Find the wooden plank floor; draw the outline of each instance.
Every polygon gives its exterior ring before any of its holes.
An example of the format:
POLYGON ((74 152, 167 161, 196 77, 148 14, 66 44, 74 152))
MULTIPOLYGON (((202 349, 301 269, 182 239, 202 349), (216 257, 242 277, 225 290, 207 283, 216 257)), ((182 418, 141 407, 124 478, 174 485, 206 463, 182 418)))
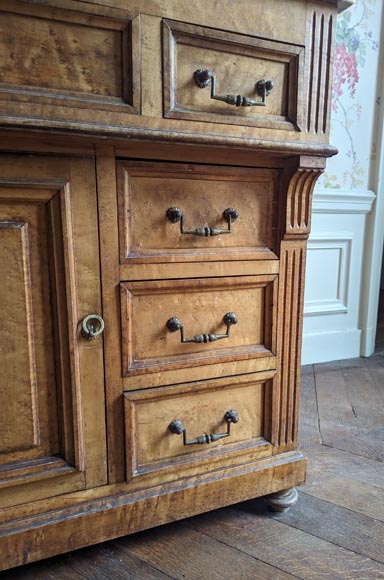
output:
POLYGON ((299 503, 287 514, 271 516, 266 510, 263 499, 255 500, 89 548, 16 569, 1 576, 14 580, 120 579, 149 580, 171 579, 190 580, 282 580, 296 578, 307 580, 384 579, 384 354, 378 354, 369 359, 358 359, 303 367, 300 445, 310 459, 307 484, 299 489, 299 503))

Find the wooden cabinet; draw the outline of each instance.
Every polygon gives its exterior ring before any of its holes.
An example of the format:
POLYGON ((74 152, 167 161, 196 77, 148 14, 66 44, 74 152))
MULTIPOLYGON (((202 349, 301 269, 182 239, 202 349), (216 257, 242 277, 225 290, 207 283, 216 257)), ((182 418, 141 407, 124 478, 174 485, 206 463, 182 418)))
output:
POLYGON ((328 143, 333 40, 337 0, 223 0, 219 12, 216 1, 60 0, 13 1, 0 1, 0 249, 2 314, 0 340, 0 570, 266 494, 272 509, 288 508, 298 499, 294 487, 305 480, 305 459, 297 448, 298 408, 306 243, 310 230, 312 188, 334 150, 328 143))

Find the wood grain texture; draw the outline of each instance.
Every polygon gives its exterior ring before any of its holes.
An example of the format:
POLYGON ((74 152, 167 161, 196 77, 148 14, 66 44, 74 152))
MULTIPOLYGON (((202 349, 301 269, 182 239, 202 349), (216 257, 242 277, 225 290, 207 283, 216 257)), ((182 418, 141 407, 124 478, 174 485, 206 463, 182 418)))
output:
MULTIPOLYGON (((259 496, 285 492, 305 480, 306 460, 296 449, 306 240, 309 234, 312 191, 328 157, 336 152, 328 143, 331 48, 336 3, 313 0, 223 1, 218 11, 216 0, 184 2, 105 0, 40 0, 29 2, 4 0, 0 8, 4 30, 0 43, 3 73, 0 85, 1 125, 15 129, 34 129, 22 144, 23 131, 0 149, 17 153, 0 157, 4 206, 15 212, 3 222, 28 224, 28 237, 6 239, 4 262, 19 261, 5 289, 8 316, 13 283, 18 289, 18 313, 10 328, 24 327, 24 343, 7 368, 22 358, 16 398, 23 410, 19 417, 9 395, 5 404, 17 428, 5 442, 6 464, 0 468, 0 546, 3 568, 136 532, 259 496), (191 82, 192 69, 210 66, 217 77, 217 91, 252 95, 259 76, 276 82, 264 108, 240 109, 213 102, 191 82), (184 447, 180 435, 169 432, 168 424, 177 418, 185 423, 188 438, 222 433, 224 412, 236 408, 241 421, 231 426, 231 436, 198 449, 184 447), (104 317, 105 334, 90 342, 81 331, 81 320, 91 312, 104 317), (181 233, 178 225, 166 220, 166 210, 177 205, 185 214, 185 228, 204 228, 210 239, 181 233), (181 344, 179 332, 171 332, 166 319, 178 316, 187 338, 203 334, 203 339, 181 344), (223 210, 233 207, 240 213, 229 234, 211 230, 226 227, 223 210), (224 314, 234 311, 240 321, 223 340, 213 340, 226 330, 224 314), (39 220, 20 219, 19 208, 39 207, 39 220), (315 131, 304 130, 309 104, 315 131), (324 14, 319 32, 313 24, 313 12, 324 14), (33 246, 39 227, 42 232, 36 259, 33 246), (9 461, 12 435, 16 461, 9 461)), ((329 574, 329 566, 319 559, 321 551, 337 562, 332 579, 366 570, 380 578, 382 564, 321 539, 296 529, 290 538, 286 524, 262 518, 232 526, 223 517, 216 531, 179 526, 165 558, 159 542, 145 553, 127 553, 126 562, 137 576, 179 577, 188 575, 187 544, 181 532, 189 529, 195 556, 204 544, 227 567, 233 557, 247 577, 286 578, 329 574), (289 557, 275 556, 271 546, 277 532, 289 557), (255 553, 248 539, 248 526, 257 537, 255 553), (239 526, 246 549, 241 549, 234 533, 239 526), (175 576, 169 568, 170 559, 181 563, 175 576), (159 548, 158 561, 146 562, 159 548)), ((348 396, 358 411, 357 436, 370 436, 381 428, 380 413, 366 409, 372 394, 376 406, 382 394, 370 371, 359 369, 348 396), (362 395, 359 386, 365 380, 370 397, 362 395)), ((345 458, 346 474, 338 474, 319 452, 316 460, 329 475, 328 497, 335 499, 340 480, 354 492, 359 512, 364 513, 363 494, 355 493, 359 477, 345 458)), ((105 551, 93 563, 78 557, 82 575, 98 575, 98 565, 110 570, 106 577, 122 574, 122 567, 105 551)), ((199 561, 194 555, 192 573, 224 576, 206 555, 199 561)), ((381 490, 371 483, 367 494, 380 515, 381 490)), ((317 464, 312 470, 321 491, 325 481, 317 464)), ((308 436, 308 444, 318 449, 315 429, 308 436)), ((318 387, 313 381, 307 395, 318 387)))
POLYGON ((291 170, 287 169, 282 185, 283 192, 287 192, 285 210, 280 213, 282 240, 280 248, 280 283, 279 290, 278 355, 280 362, 279 427, 279 443, 280 447, 296 445, 298 430, 298 419, 302 330, 306 251, 306 240, 310 231, 310 221, 312 194, 315 182, 323 170, 323 160, 306 157, 302 157, 298 168, 291 170))
POLYGON ((28 6, 20 2, 4 2, 2 6, 1 31, 1 59, 2 81, 0 87, 0 96, 2 100, 8 99, 11 92, 14 101, 59 105, 76 102, 78 107, 85 109, 93 107, 109 110, 125 107, 130 112, 135 112, 140 85, 133 87, 133 81, 137 82, 136 71, 138 60, 133 64, 132 53, 137 33, 137 23, 133 23, 129 15, 125 13, 125 19, 115 19, 98 15, 94 16, 68 10, 52 9, 48 7, 28 6), (24 32, 22 40, 17 33, 21 28, 24 32))
POLYGON ((333 40, 336 28, 336 20, 335 15, 320 2, 312 2, 309 8, 307 26, 308 31, 307 42, 310 47, 310 54, 308 72, 309 77, 308 84, 307 107, 307 124, 306 128, 308 133, 317 134, 325 134, 329 133, 331 91, 332 83, 333 49, 333 40))
POLYGON ((237 512, 228 509, 225 514, 220 517, 220 525, 215 525, 217 519, 213 516, 204 516, 200 519, 199 530, 227 545, 236 548, 277 568, 300 578, 316 579, 329 576, 333 579, 357 578, 361 577, 384 578, 384 566, 374 561, 316 537, 281 523, 280 519, 263 518, 252 512, 237 512), (332 570, 329 569, 329 562, 332 562, 332 570), (279 549, 275 548, 278 542, 279 549))
POLYGON ((163 20, 164 115, 169 118, 199 120, 223 124, 236 124, 275 129, 296 130, 300 127, 303 113, 298 104, 303 102, 300 96, 303 85, 303 47, 233 34, 225 32, 167 20, 163 20), (267 96, 266 106, 236 107, 210 98, 210 86, 203 89, 197 86, 192 75, 197 69, 207 69, 215 75, 216 83, 216 94, 221 95, 235 94, 260 100, 255 88, 258 81, 262 79, 274 81, 273 91, 267 96))
POLYGON ((323 500, 303 492, 299 490, 299 500, 294 509, 283 515, 279 516, 278 520, 290 526, 356 553, 384 564, 384 557, 382 549, 384 533, 384 523, 359 513, 355 510, 347 509, 338 504, 323 500))
POLYGON ((161 490, 162 500, 159 500, 159 489, 154 488, 150 491, 117 494, 112 500, 110 494, 99 500, 72 506, 52 512, 36 515, 16 528, 13 522, 0 526, 0 548, 5 556, 1 562, 2 568, 23 564, 39 559, 49 554, 54 555, 63 552, 63 538, 67 538, 66 543, 66 550, 79 548, 89 544, 90 540, 89 530, 92 529, 92 543, 98 543, 108 539, 159 525, 163 523, 180 519, 225 505, 277 491, 280 486, 292 487, 302 482, 305 477, 305 462, 301 453, 288 453, 281 457, 265 459, 242 466, 229 469, 220 474, 202 474, 188 486, 163 486, 161 490), (11 548, 16 542, 22 548, 15 552, 11 548))
MULTIPOLYGON (((92 210, 89 200, 95 193, 91 160, 75 160, 3 155, 0 160, 0 191, 2 224, 1 233, 19 233, 18 240, 6 235, 1 246, 2 268, 9 271, 8 282, 2 286, 2 304, 8 305, 7 318, 11 335, 3 331, 2 354, 3 368, 3 399, 1 424, 4 429, 0 497, 3 506, 14 505, 79 489, 86 487, 85 472, 87 467, 88 486, 105 481, 105 467, 102 462, 103 452, 96 441, 103 438, 102 422, 97 428, 98 434, 95 440, 90 423, 84 428, 79 406, 88 389, 99 392, 91 370, 87 371, 90 383, 77 373, 78 358, 85 360, 78 345, 78 329, 77 308, 81 303, 81 294, 74 280, 81 281, 84 274, 80 273, 73 257, 80 238, 87 235, 82 223, 84 219, 92 224, 92 210), (91 465, 92 451, 100 463, 91 465), (78 213, 73 220, 73 207, 78 213)), ((86 264, 98 259, 97 251, 86 249, 83 242, 77 256, 86 264)), ((102 399, 90 402, 91 413, 104 413, 102 399)), ((96 346, 90 361, 94 374, 98 372, 97 358, 101 352, 96 346)), ((98 277, 98 269, 92 269, 98 277)), ((83 290, 84 298, 89 290, 83 290)))
POLYGON ((256 558, 226 544, 220 540, 195 530, 190 526, 179 524, 175 524, 172 531, 168 534, 165 530, 154 531, 145 544, 140 541, 140 536, 134 539, 130 545, 125 547, 125 551, 145 561, 151 561, 162 571, 175 577, 189 579, 209 577, 216 580, 226 579, 231 580, 240 572, 243 577, 261 580, 287 580, 294 577, 289 574, 285 573, 256 558))
MULTIPOLYGON (((239 577, 284 578, 288 577, 313 578, 383 578, 383 523, 380 519, 381 507, 379 495, 371 505, 371 494, 374 487, 378 493, 383 487, 381 473, 383 461, 365 461, 359 453, 340 453, 336 459, 332 448, 313 443, 312 447, 317 449, 316 456, 322 458, 315 477, 324 476, 321 482, 308 485, 304 492, 299 491, 300 499, 293 510, 284 515, 272 516, 276 519, 271 525, 271 515, 267 513, 263 501, 251 501, 204 516, 196 516, 185 524, 173 524, 110 542, 106 544, 27 566, 3 575, 5 579, 75 578, 92 574, 95 578, 116 577, 151 578, 157 578, 156 574, 174 578, 193 578, 209 569, 210 575, 234 578, 234 562, 239 577), (344 476, 327 471, 338 467, 349 476, 345 479, 333 480, 344 476), (364 473, 369 473, 369 485, 365 484, 364 473), (323 500, 316 495, 318 487, 324 496, 323 500), (363 512, 364 506, 371 511, 371 515, 363 512), (293 544, 293 553, 288 549, 293 544)), ((324 364, 303 368, 302 413, 307 420, 314 416, 315 395, 313 387, 322 388, 321 375, 328 372, 324 364), (308 377, 312 377, 312 394, 304 389, 308 377)), ((360 362, 368 368, 382 368, 382 355, 360 362)), ((339 396, 344 401, 343 391, 339 391, 339 383, 335 383, 333 397, 329 399, 329 406, 336 404, 339 396)), ((356 362, 334 363, 333 367, 346 368, 350 363, 356 366, 356 362)), ((313 481, 311 461, 309 467, 309 481, 313 481)), ((335 415, 335 428, 338 420, 335 415)))
POLYGON ((334 503, 379 521, 384 522, 384 512, 383 507, 384 493, 383 489, 364 483, 363 487, 360 482, 341 476, 329 476, 326 483, 320 478, 314 477, 314 485, 309 491, 305 486, 303 491, 318 498, 334 503))
MULTIPOLYGON (((235 11, 229 0, 217 12, 214 1, 197 0, 194 10, 186 4, 146 1, 145 5, 135 0, 127 6, 126 2, 85 2, 73 0, 51 0, 30 3, 3 1, 2 6, 5 30, 2 36, 4 78, 0 91, 2 106, 1 124, 5 127, 17 127, 72 132, 122 138, 140 136, 147 140, 170 141, 251 147, 258 150, 269 148, 332 155, 337 151, 328 145, 328 128, 312 133, 305 130, 306 109, 310 103, 309 93, 319 92, 318 109, 322 127, 329 114, 328 100, 331 81, 329 72, 331 65, 330 50, 323 50, 325 62, 316 81, 304 69, 304 50, 311 51, 311 16, 314 9, 321 14, 336 14, 335 6, 296 0, 290 2, 288 18, 295 22, 295 28, 284 25, 285 17, 278 24, 274 15, 286 9, 283 0, 269 0, 267 11, 262 1, 239 0, 235 11), (266 107, 225 107, 216 114, 205 113, 204 105, 212 106, 206 90, 191 87, 191 65, 209 59, 208 66, 222 68, 220 91, 253 94, 257 77, 274 76, 275 84, 266 107), (175 92, 181 95, 181 105, 168 115, 178 118, 163 118, 162 92, 170 83, 161 76, 162 37, 159 30, 164 19, 174 27, 198 30, 201 34, 184 33, 184 41, 176 43, 180 54, 176 61, 180 75, 175 92), (7 34, 7 30, 17 31, 20 24, 26 35, 7 34), (223 68, 221 56, 228 54, 223 68)), ((332 38, 328 35, 316 37, 314 42, 331 48, 332 38)))
POLYGON ((322 434, 320 433, 316 387, 314 370, 312 364, 301 368, 301 384, 300 407, 299 430, 299 436, 298 445, 300 449, 304 449, 314 447, 322 443, 322 434))
POLYGON ((346 452, 333 448, 329 448, 326 446, 322 446, 306 451, 311 463, 313 473, 321 476, 321 472, 325 470, 330 474, 349 478, 365 484, 370 484, 379 487, 384 488, 384 465, 380 462, 368 458, 360 457, 358 461, 353 453, 346 452))
POLYGON ((1 269, 4 280, 0 290, 0 299, 2 306, 2 319, 7 322, 1 332, 2 339, 0 349, 3 368, 0 401, 2 412, 0 432, 0 452, 18 451, 40 445, 40 431, 38 411, 35 349, 34 326, 32 307, 30 262, 31 252, 28 236, 28 221, 8 221, 3 215, 0 224, 0 257, 1 269))
POLYGON ((383 427, 382 407, 384 399, 381 378, 381 367, 377 361, 369 361, 365 363, 357 359, 342 363, 332 363, 319 365, 319 381, 317 390, 320 418, 320 426, 325 443, 355 453, 357 445, 361 448, 363 453, 369 453, 370 447, 369 442, 371 438, 373 446, 377 448, 380 455, 380 431, 383 427), (337 384, 339 396, 334 405, 329 405, 328 399, 337 384), (377 436, 373 435, 378 430, 377 436))
POLYGON ((143 163, 132 161, 120 161, 117 166, 118 177, 119 218, 121 262, 148 264, 160 262, 217 261, 220 252, 220 260, 273 259, 276 246, 276 210, 279 172, 273 170, 255 169, 243 169, 236 167, 211 166, 194 164, 152 163, 143 163), (206 237, 180 233, 180 223, 172 223, 167 218, 167 210, 174 207, 178 208, 184 213, 184 228, 191 229, 209 227, 227 230, 228 224, 222 213, 228 208, 235 208, 240 216, 233 222, 231 233, 206 237))
POLYGON ((145 373, 158 372, 160 364, 162 372, 183 367, 185 380, 188 376, 187 369, 191 366, 223 363, 233 360, 249 360, 272 355, 275 351, 276 315, 277 276, 259 276, 255 277, 206 278, 202 279, 122 283, 120 287, 121 291, 121 314, 123 365, 122 374, 126 377, 145 373), (223 319, 226 314, 234 311, 239 321, 231 327, 229 336, 214 342, 200 343, 182 343, 180 331, 172 332, 167 328, 167 321, 176 316, 184 326, 185 339, 206 333, 226 334, 226 326, 223 319), (153 313, 157 311, 159 315, 154 318, 153 313))
POLYGON ((104 334, 105 378, 108 388, 106 392, 107 439, 108 457, 108 481, 111 483, 124 480, 124 441, 121 435, 123 431, 123 406, 121 402, 121 396, 123 391, 121 373, 120 311, 118 304, 118 286, 120 281, 118 229, 117 230, 118 217, 116 200, 115 157, 114 147, 110 145, 98 145, 96 166, 98 190, 98 214, 100 233, 100 250, 103 312, 108 321, 104 334))
POLYGON ((280 446, 295 444, 297 436, 299 388, 300 384, 300 350, 302 327, 303 298, 305 269, 306 241, 300 241, 295 244, 284 242, 282 244, 280 280, 279 309, 280 319, 278 329, 278 354, 280 361, 280 398, 279 407, 280 411, 279 434, 279 442, 280 446))
MULTIPOLYGON (((256 32, 258 36, 275 39, 283 39, 294 44, 304 44, 305 36, 305 29, 299 25, 304 24, 303 15, 303 0, 291 0, 290 5, 290 18, 298 23, 297 27, 286 27, 286 20, 282 18, 278 20, 274 17, 281 7, 281 0, 269 0, 268 11, 263 10, 265 6, 263 0, 256 0, 250 4, 248 0, 238 0, 237 9, 233 10, 232 0, 224 0, 219 12, 215 0, 208 0, 204 2, 198 0, 193 7, 187 0, 146 0, 146 14, 159 17, 168 17, 175 20, 205 25, 209 22, 212 27, 252 35, 256 32)), ((106 6, 122 10, 126 9, 126 0, 90 0, 85 3, 72 0, 44 0, 51 6, 70 6, 79 10, 79 4, 89 4, 93 10, 106 10, 106 6)), ((143 5, 142 0, 130 0, 130 8, 133 13, 138 13, 143 5)), ((320 5, 330 6, 337 8, 338 0, 319 0, 320 5)), ((83 11, 88 11, 90 7, 83 7, 83 11)))
MULTIPOLYGON (((271 416, 271 391, 274 387, 272 381, 275 375, 274 371, 227 379, 215 380, 184 384, 181 390, 178 386, 125 393, 125 419, 127 480, 151 472, 156 476, 156 484, 163 479, 158 471, 166 475, 171 468, 175 479, 188 474, 185 468, 194 463, 197 470, 207 472, 228 465, 234 465, 248 461, 252 458, 266 456, 271 453, 269 416, 271 416), (182 422, 186 430, 186 439, 190 440, 207 433, 227 433, 225 414, 232 409, 236 411, 239 421, 231 425, 230 436, 208 444, 183 446, 183 436, 170 432, 169 427, 172 421, 178 420, 182 422)), ((143 485, 143 481, 135 485, 143 485)))

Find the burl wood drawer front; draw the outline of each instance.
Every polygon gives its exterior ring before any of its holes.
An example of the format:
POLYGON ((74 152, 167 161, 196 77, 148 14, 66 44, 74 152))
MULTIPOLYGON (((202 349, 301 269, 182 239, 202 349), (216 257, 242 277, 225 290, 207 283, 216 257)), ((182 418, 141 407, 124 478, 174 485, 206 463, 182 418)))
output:
POLYGON ((123 370, 123 377, 166 371, 180 368, 184 368, 184 380, 188 380, 188 367, 226 362, 233 360, 254 359, 256 371, 258 358, 272 356, 275 351, 275 337, 278 275, 254 276, 139 282, 121 282, 121 299, 123 370))
MULTIPOLYGON (((116 18, 108 15, 116 12, 107 9, 100 11, 103 15, 98 15, 18 2, 2 2, 0 13, 0 99, 20 102, 81 108, 95 110, 123 111, 131 113, 138 112, 139 100, 139 26, 138 19, 131 19, 125 14, 125 18, 116 18), (131 58, 134 50, 136 58, 131 58)), ((84 120, 92 119, 88 112, 84 112, 84 120)), ((35 116, 39 116, 39 109, 35 109, 35 116)))
POLYGON ((303 97, 304 47, 250 36, 246 36, 169 20, 163 20, 163 29, 164 117, 219 123, 246 125, 274 129, 301 130, 303 122, 303 97))
MULTIPOLYGON (((180 470, 180 466, 187 463, 192 467, 195 461, 195 473, 200 473, 216 469, 224 464, 244 462, 244 455, 252 453, 252 458, 271 453, 271 426, 269 422, 271 406, 273 398, 273 378, 276 372, 272 372, 238 376, 234 378, 191 383, 178 387, 166 387, 141 391, 134 391, 124 394, 127 462, 127 481, 136 476, 161 471, 177 470, 178 477, 187 473, 180 470)), ((158 472, 157 477, 162 477, 158 472)))
POLYGON ((122 161, 118 163, 118 185, 121 262, 138 263, 206 261, 277 258, 273 251, 275 245, 277 212, 278 170, 165 163, 145 163, 122 161))

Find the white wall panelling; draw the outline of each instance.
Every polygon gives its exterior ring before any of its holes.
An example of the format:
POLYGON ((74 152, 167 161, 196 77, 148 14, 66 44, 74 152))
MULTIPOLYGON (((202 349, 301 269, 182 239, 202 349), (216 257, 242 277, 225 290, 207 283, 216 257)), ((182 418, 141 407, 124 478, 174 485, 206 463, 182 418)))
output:
POLYGON ((312 236, 308 243, 307 264, 307 275, 306 296, 304 310, 304 314, 310 316, 334 314, 348 312, 349 285, 353 232, 330 232, 312 236))
POLYGON ((309 241, 307 287, 304 322, 303 345, 303 363, 310 363, 370 355, 374 349, 384 229, 384 0, 356 0, 353 7, 339 15, 337 23, 333 79, 333 91, 330 142, 339 149, 339 154, 327 161, 327 168, 315 191, 313 207, 312 234, 309 241), (311 276, 317 282, 311 287, 311 276))
POLYGON ((345 358, 359 357, 362 331, 360 324, 360 305, 366 221, 374 202, 375 197, 372 191, 364 190, 355 191, 338 189, 338 190, 317 190, 314 195, 312 223, 312 233, 308 242, 306 285, 304 312, 303 350, 302 359, 303 364, 316 363, 345 358))

